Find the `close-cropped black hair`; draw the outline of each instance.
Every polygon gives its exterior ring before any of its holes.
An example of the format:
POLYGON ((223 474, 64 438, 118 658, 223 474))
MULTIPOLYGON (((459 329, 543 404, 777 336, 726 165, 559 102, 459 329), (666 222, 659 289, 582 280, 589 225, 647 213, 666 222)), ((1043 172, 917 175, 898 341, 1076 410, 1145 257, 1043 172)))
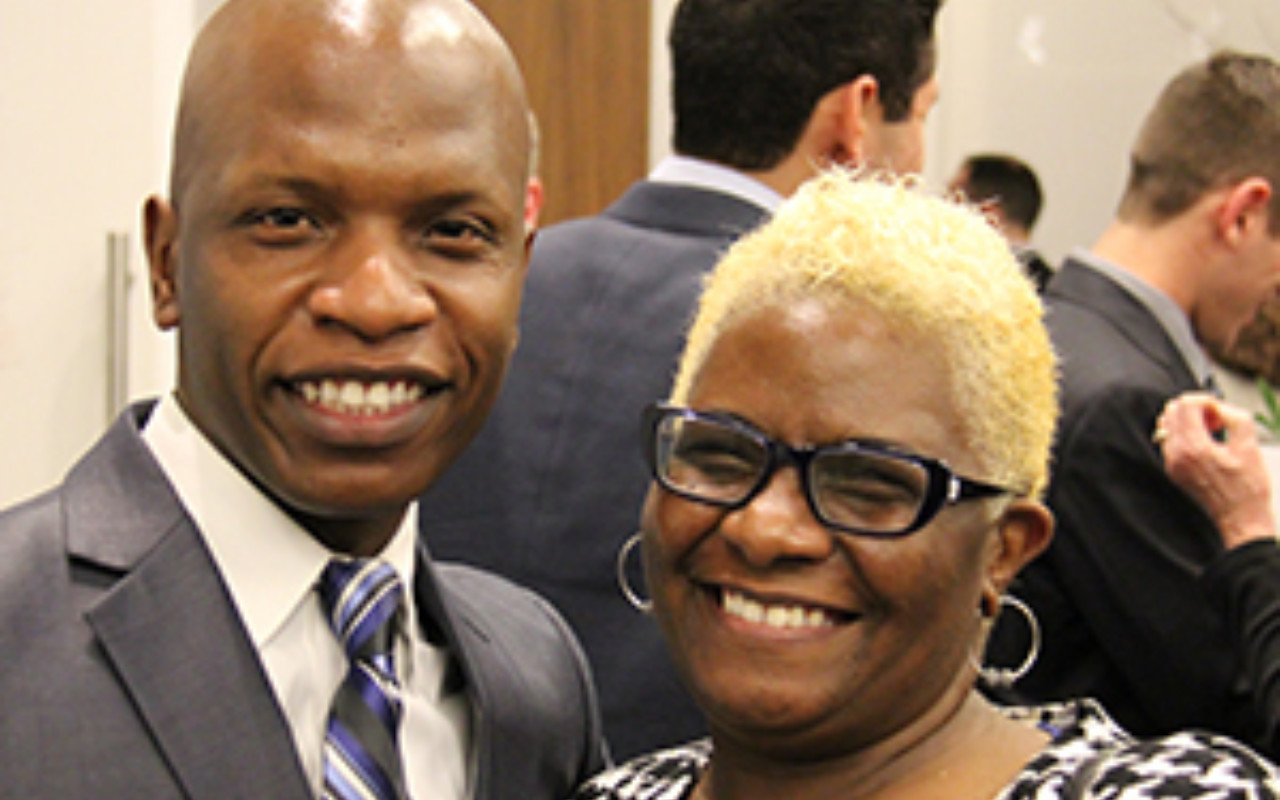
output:
POLYGON ((1032 230, 1038 218, 1043 202, 1043 194, 1038 178, 1031 167, 1016 157, 995 153, 971 155, 965 162, 966 180, 960 188, 968 199, 973 202, 998 201, 1005 218, 1028 231, 1032 230))
POLYGON ((916 91, 930 79, 934 69, 934 25, 942 0, 682 0, 674 13, 669 39, 672 62, 675 151, 743 169, 767 169, 777 164, 793 149, 819 100, 832 90, 865 74, 876 78, 887 121, 899 121, 908 117, 916 91))

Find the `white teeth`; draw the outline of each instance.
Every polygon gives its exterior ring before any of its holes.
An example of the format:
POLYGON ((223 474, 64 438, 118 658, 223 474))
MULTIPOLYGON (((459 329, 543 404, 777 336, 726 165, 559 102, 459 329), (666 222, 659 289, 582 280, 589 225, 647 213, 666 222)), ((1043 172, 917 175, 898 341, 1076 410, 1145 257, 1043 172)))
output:
POLYGON ((314 404, 337 413, 361 416, 384 415, 400 407, 417 401, 422 395, 422 387, 418 384, 404 381, 364 383, 357 381, 341 381, 327 379, 320 382, 302 382, 297 385, 306 403, 314 404))
POLYGON ((389 408, 389 400, 391 392, 390 387, 384 383, 378 383, 369 387, 365 393, 366 403, 378 413, 385 413, 389 408))
POLYGON ((808 608, 798 605, 766 605, 739 592, 725 589, 722 593, 722 606, 726 613, 752 623, 783 629, 831 627, 835 624, 830 615, 820 609, 808 608))
POLYGON ((364 398, 365 393, 364 388, 361 384, 353 382, 346 382, 342 386, 339 396, 339 402, 345 407, 351 409, 360 409, 365 405, 364 398))
POLYGON ((341 392, 337 383, 331 380, 326 380, 321 384, 319 401, 321 405, 332 408, 340 408, 340 396, 341 392))

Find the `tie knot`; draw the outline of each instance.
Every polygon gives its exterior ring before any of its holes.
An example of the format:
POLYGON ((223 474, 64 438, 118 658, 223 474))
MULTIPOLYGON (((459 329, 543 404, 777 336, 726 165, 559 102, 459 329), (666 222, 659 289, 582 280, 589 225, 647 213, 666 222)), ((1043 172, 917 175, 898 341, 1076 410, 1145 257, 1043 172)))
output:
POLYGON ((349 659, 377 661, 390 656, 395 629, 394 622, 400 609, 403 587, 393 568, 384 562, 374 559, 333 559, 326 567, 321 577, 319 590, 325 614, 349 659))

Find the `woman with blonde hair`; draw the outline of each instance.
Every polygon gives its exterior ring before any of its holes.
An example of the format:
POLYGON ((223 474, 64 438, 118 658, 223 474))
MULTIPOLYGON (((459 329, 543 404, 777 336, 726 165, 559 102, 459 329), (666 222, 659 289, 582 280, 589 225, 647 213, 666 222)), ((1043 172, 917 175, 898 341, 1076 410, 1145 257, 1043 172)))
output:
POLYGON ((683 678, 709 721, 710 739, 642 757, 594 779, 578 791, 577 800, 801 798, 1020 798, 1277 797, 1279 785, 1273 766, 1231 740, 1192 732, 1146 743, 1132 740, 1087 699, 1041 709, 1001 709, 976 689, 980 672, 999 683, 1028 664, 981 668, 984 639, 1001 607, 1021 607, 1005 593, 1016 572, 1050 542, 1053 518, 1039 501, 1056 417, 1055 366, 1038 299, 1002 240, 975 211, 910 186, 830 172, 807 184, 766 226, 734 245, 708 280, 670 398, 646 411, 642 433, 654 480, 643 511, 640 537, 650 606, 683 678))

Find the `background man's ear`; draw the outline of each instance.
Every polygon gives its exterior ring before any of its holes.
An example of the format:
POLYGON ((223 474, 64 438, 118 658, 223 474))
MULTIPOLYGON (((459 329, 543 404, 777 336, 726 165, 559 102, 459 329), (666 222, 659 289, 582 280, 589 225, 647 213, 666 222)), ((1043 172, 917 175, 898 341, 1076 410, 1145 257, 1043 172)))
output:
POLYGON ((1230 189, 1219 208, 1216 220, 1219 234, 1224 240, 1233 245, 1239 243, 1247 235, 1256 231, 1265 233, 1268 223, 1273 189, 1269 181, 1260 177, 1251 177, 1243 180, 1230 189))
POLYGON ((851 168, 859 167, 866 162, 867 138, 874 130, 878 120, 882 115, 879 98, 878 81, 870 75, 862 75, 832 90, 816 107, 815 114, 824 114, 830 119, 827 128, 832 132, 827 154, 828 162, 851 168))

